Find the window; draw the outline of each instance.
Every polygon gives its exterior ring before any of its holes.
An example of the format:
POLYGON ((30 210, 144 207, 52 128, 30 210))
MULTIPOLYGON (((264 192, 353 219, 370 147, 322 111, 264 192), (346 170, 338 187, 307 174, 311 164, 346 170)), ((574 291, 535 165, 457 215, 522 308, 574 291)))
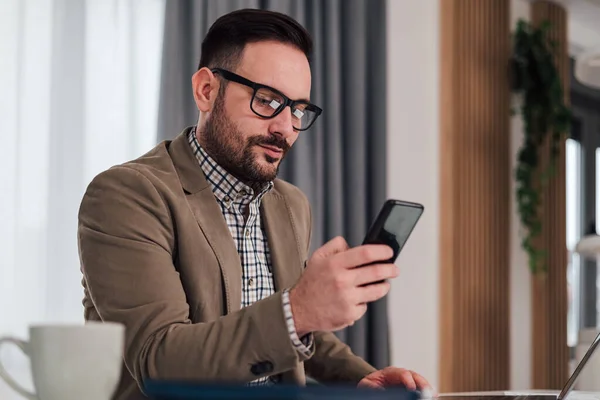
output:
MULTIPOLYGON (((596 200, 595 209, 600 211, 600 148, 596 148, 595 153, 595 160, 596 182, 595 186, 596 200)), ((595 227, 597 232, 600 232, 600 212, 597 212, 595 218, 595 227)))
MULTIPOLYGON (((597 233, 600 232, 600 148, 596 148, 595 155, 595 167, 596 172, 595 179, 595 183, 596 202, 595 207, 596 213, 595 228, 597 233)), ((596 269, 596 324, 600 329, 600 274, 598 274, 596 269)))
POLYGON ((583 158, 581 145, 578 141, 571 139, 567 139, 566 148, 566 242, 569 253, 567 275, 568 294, 567 339, 569 347, 574 347, 577 343, 579 328, 580 300, 577 294, 580 293, 579 286, 579 276, 581 268, 581 259, 574 251, 576 244, 581 237, 582 209, 582 193, 583 185, 582 166, 583 158))
POLYGON ((579 362, 575 348, 581 345, 580 340, 581 332, 600 328, 600 279, 598 257, 583 257, 574 253, 576 243, 585 235, 600 231, 600 91, 581 84, 573 75, 575 61, 571 60, 570 83, 569 91, 572 115, 570 137, 566 143, 566 243, 568 251, 567 287, 568 293, 567 341, 571 351, 571 369, 579 362))

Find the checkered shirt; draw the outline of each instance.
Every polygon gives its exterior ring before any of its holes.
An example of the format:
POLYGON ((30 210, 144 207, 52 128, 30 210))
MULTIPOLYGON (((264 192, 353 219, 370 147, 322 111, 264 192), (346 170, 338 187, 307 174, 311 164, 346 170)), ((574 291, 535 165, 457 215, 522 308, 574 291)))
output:
MULTIPOLYGON (((260 203, 265 194, 272 190, 274 184, 270 181, 255 197, 253 188, 245 184, 229 173, 212 159, 200 145, 195 134, 195 129, 191 129, 188 135, 188 140, 220 207, 239 254, 242 267, 242 286, 241 307, 246 307, 275 293, 271 259, 266 232, 260 216, 260 203), (246 221, 243 213, 246 208, 249 212, 246 221)), ((312 338, 308 337, 300 339, 296 333, 289 298, 289 293, 287 289, 282 294, 284 312, 291 341, 299 352, 309 354, 313 345, 312 338)), ((277 376, 259 378, 248 385, 269 385, 279 381, 277 376)))

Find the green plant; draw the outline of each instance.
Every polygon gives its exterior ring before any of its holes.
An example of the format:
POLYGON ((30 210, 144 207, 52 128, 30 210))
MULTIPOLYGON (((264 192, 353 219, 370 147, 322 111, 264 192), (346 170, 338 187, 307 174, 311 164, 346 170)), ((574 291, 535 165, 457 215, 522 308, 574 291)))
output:
POLYGON ((521 244, 529 256, 529 266, 532 273, 543 272, 547 269, 546 260, 548 252, 535 242, 543 227, 539 216, 543 189, 554 175, 561 142, 570 127, 571 113, 564 100, 561 79, 555 63, 555 51, 558 45, 547 37, 550 23, 546 22, 536 27, 523 20, 519 20, 513 37, 512 78, 513 91, 520 96, 519 110, 524 124, 524 139, 518 154, 515 176, 517 181, 516 194, 520 219, 525 231, 521 244), (549 149, 549 164, 542 163, 544 149, 549 149))

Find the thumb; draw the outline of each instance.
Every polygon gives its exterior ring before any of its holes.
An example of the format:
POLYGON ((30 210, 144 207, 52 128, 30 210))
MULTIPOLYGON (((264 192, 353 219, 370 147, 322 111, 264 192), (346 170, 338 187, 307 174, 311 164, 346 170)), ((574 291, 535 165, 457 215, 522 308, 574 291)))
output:
POLYGON ((349 245, 343 237, 337 236, 326 243, 318 249, 315 253, 320 257, 327 258, 333 255, 338 253, 343 252, 349 249, 349 245))

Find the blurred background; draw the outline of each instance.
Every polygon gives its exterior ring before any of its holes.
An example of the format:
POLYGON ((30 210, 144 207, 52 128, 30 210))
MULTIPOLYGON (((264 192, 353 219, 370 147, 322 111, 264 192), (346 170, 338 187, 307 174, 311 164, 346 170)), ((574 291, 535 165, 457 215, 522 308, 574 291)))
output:
MULTIPOLYGON (((80 0, 0 0, 0 136, 3 152, 0 170, 0 333, 27 338, 27 325, 40 322, 82 322, 82 292, 76 236, 78 207, 87 185, 95 175, 113 165, 138 157, 162 140, 169 140, 197 120, 190 86, 204 32, 218 16, 241 7, 266 8, 287 13, 307 27, 315 39, 312 98, 325 110, 317 125, 303 134, 282 166, 281 176, 305 190, 314 210, 313 249, 339 233, 358 245, 385 198, 394 198, 423 203, 426 211, 397 261, 402 270, 386 299, 372 305, 361 323, 337 334, 359 354, 380 368, 389 364, 414 369, 429 379, 440 392, 521 389, 560 389, 600 328, 600 283, 595 253, 580 254, 575 250, 583 237, 594 239, 600 218, 600 0, 80 0), (548 254, 537 271, 531 268, 531 255, 521 243, 528 231, 522 222, 522 178, 515 173, 530 160, 519 152, 532 129, 519 110, 525 105, 534 109, 550 98, 569 107, 568 129, 552 139, 558 150, 554 173, 539 193, 539 234, 534 241, 536 248, 548 254), (520 21, 538 27, 550 22, 549 37, 557 43, 551 64, 538 57, 535 35, 529 35, 529 92, 541 96, 522 96, 515 66, 525 61, 514 44, 520 21)), ((0 356, 18 379, 31 385, 26 358, 15 349, 1 348, 0 356)), ((600 390, 600 355, 595 355, 577 385, 580 390, 600 390)), ((0 381, 0 399, 10 399, 13 393, 0 381)), ((549 139, 533 146, 548 155, 549 139)), ((540 156, 541 165, 549 165, 548 156, 540 156)), ((535 183, 542 173, 534 171, 535 183)))

